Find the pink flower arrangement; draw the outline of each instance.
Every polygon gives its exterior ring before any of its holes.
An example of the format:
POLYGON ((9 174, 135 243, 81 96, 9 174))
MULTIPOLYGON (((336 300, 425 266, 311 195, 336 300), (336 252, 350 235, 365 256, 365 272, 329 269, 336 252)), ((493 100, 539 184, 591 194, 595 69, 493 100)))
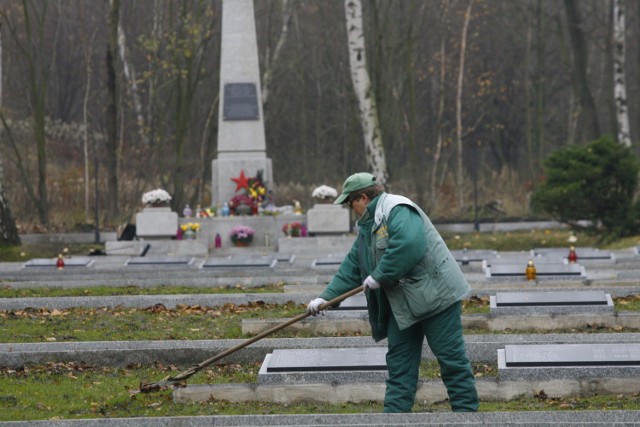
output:
POLYGON ((248 243, 252 241, 255 232, 251 227, 241 225, 233 227, 229 234, 230 238, 233 243, 239 242, 243 242, 248 243))

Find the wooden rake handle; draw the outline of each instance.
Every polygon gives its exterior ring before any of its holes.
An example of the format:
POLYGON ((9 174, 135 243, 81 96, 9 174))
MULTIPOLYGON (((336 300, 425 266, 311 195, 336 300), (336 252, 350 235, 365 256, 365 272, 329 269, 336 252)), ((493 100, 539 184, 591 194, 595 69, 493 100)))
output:
MULTIPOLYGON (((262 332, 259 334, 239 344, 217 354, 211 358, 207 359, 175 376, 166 378, 165 380, 155 383, 141 383, 140 390, 141 392, 157 390, 169 385, 174 385, 187 379, 205 367, 229 355, 262 339, 274 333, 300 321, 312 315, 308 310, 299 315, 262 332)), ((322 311, 362 291, 363 287, 359 286, 321 305, 318 310, 322 311)))

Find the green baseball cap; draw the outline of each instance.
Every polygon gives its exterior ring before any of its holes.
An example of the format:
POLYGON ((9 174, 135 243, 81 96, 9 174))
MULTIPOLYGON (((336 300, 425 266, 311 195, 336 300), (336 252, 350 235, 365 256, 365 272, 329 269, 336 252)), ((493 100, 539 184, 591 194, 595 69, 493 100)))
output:
POLYGON ((363 189, 372 186, 377 185, 376 177, 369 173, 365 172, 360 172, 352 175, 347 178, 344 183, 342 193, 334 202, 336 205, 344 203, 349 196, 350 193, 354 191, 363 189))

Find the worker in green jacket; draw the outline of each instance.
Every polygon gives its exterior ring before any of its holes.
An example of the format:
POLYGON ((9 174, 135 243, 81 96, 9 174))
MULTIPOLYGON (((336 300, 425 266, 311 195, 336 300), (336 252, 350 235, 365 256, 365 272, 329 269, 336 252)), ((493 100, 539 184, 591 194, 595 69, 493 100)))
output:
POLYGON ((308 310, 315 315, 322 304, 359 286, 364 286, 373 338, 377 341, 388 338, 388 349, 386 357, 388 374, 383 412, 411 412, 415 399, 424 337, 440 365, 441 377, 447 389, 452 411, 478 411, 478 400, 474 377, 467 356, 462 332, 461 313, 461 300, 469 293, 469 285, 453 256, 425 213, 408 198, 387 193, 372 174, 362 172, 351 175, 344 183, 342 193, 333 204, 345 204, 357 214, 358 236, 333 279, 322 293, 308 304, 308 310))

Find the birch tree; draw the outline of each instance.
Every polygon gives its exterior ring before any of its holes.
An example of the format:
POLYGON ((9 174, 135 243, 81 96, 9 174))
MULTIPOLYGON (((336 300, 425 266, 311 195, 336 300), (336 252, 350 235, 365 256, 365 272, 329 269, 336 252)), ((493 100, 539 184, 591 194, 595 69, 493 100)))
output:
POLYGON ((358 101, 360 121, 363 130, 365 147, 365 155, 372 174, 378 177, 382 184, 386 183, 388 176, 385 153, 382 139, 375 94, 371 84, 367 68, 362 12, 362 4, 360 0, 345 0, 345 11, 347 31, 350 69, 352 81, 358 101))
POLYGON ((456 100, 456 130, 457 152, 457 177, 458 207, 462 212, 464 204, 464 190, 463 185, 464 181, 463 164, 462 122, 462 97, 464 78, 465 59, 467 35, 471 14, 473 4, 473 0, 470 0, 465 13, 463 26, 460 45, 460 54, 457 89, 456 100))
POLYGON ((630 148, 631 144, 630 129, 630 124, 627 106, 627 95, 625 73, 625 54, 626 50, 625 35, 625 0, 613 0, 613 35, 614 33, 613 61, 614 95, 616 116, 618 127, 618 142, 630 148))
MULTIPOLYGON (((145 131, 145 122, 139 92, 135 68, 132 63, 128 60, 126 35, 120 21, 120 17, 118 15, 117 32, 117 42, 118 52, 125 80, 128 84, 128 90, 132 96, 134 110, 139 131, 139 135, 144 145, 147 146, 149 141, 145 131)), ((110 4, 113 9, 113 0, 110 0, 110 4)))
POLYGON ((272 53, 267 46, 267 52, 265 56, 265 70, 263 74, 263 79, 261 87, 262 95, 263 110, 266 109, 269 99, 271 84, 273 77, 274 67, 281 55, 282 49, 288 39, 289 31, 292 19, 292 0, 281 0, 282 20, 281 30, 275 47, 272 53))

